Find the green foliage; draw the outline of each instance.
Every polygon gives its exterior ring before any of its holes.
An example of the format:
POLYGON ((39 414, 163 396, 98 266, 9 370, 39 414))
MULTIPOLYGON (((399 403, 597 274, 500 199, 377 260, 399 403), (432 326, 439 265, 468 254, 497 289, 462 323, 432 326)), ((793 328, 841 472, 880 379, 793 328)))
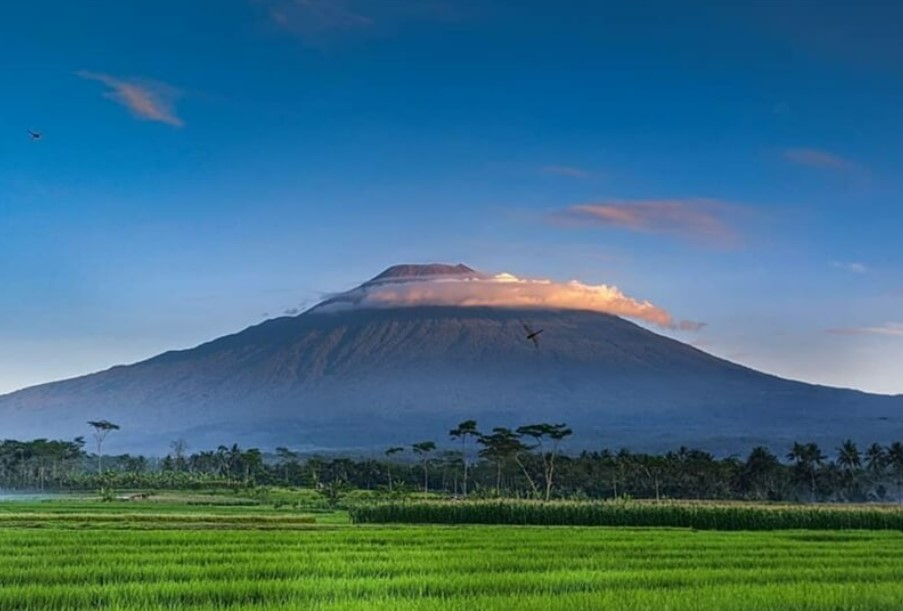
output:
MULTIPOLYGON (((661 455, 605 450, 568 455, 557 446, 572 433, 564 424, 532 424, 513 429, 498 427, 485 435, 478 432, 475 421, 465 421, 449 432, 458 449, 450 452, 430 441, 388 448, 383 454, 360 458, 307 456, 281 446, 273 455, 234 444, 187 454, 185 442, 173 442, 173 454, 161 460, 131 455, 103 456, 102 476, 100 455, 85 453, 82 437, 69 442, 40 439, 27 442, 8 440, 0 442, 0 489, 94 491, 104 486, 122 490, 184 490, 247 493, 259 488, 302 488, 326 490, 321 506, 339 505, 345 488, 377 492, 394 499, 403 498, 418 488, 426 494, 480 498, 613 499, 626 494, 637 499, 668 499, 837 502, 903 501, 903 444, 896 442, 888 445, 872 444, 863 451, 850 439, 837 446, 830 457, 816 443, 794 443, 786 462, 766 447, 754 448, 744 460, 738 457, 718 458, 700 449, 684 448, 661 455), (475 440, 479 448, 468 448, 475 440)), ((266 501, 293 508, 295 501, 266 501)), ((262 501, 269 492, 260 491, 262 501)))
POLYGON ((681 527, 702 530, 773 530, 796 529, 831 530, 863 529, 868 530, 903 530, 903 510, 874 508, 850 508, 807 506, 773 506, 734 504, 725 505, 694 503, 636 503, 626 499, 612 502, 584 502, 484 501, 381 503, 351 507, 351 519, 357 523, 560 525, 575 526, 658 527, 681 527))
POLYGON ((742 609, 752 611, 814 611, 824 609, 898 610, 903 596, 899 557, 903 554, 903 537, 892 533, 822 531, 744 532, 693 532, 689 530, 596 529, 490 526, 460 528, 319 526, 290 521, 291 516, 211 516, 200 512, 190 521, 178 515, 126 519, 106 514, 45 519, 34 515, 34 524, 3 522, 0 531, 0 609, 59 611, 79 609, 115 609, 119 611, 246 609, 256 611, 307 609, 319 611, 463 611, 473 609, 484 611, 588 611, 594 609, 694 611, 700 609, 742 609))

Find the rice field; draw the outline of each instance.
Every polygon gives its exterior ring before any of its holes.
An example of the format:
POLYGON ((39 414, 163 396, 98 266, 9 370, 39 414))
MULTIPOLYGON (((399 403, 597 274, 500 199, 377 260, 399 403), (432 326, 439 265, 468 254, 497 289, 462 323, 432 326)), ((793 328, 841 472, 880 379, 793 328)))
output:
POLYGON ((754 532, 693 531, 689 529, 532 526, 355 525, 311 523, 306 516, 214 513, 193 509, 184 513, 123 512, 113 525, 108 511, 93 515, 84 508, 77 512, 6 512, 7 520, 0 522, 0 610, 120 609, 127 611, 166 609, 335 610, 451 610, 728 609, 903 609, 903 533, 895 531, 833 531, 793 530, 754 532))
POLYGON ((682 502, 654 503, 609 501, 593 502, 493 500, 489 501, 425 501, 380 503, 352 507, 351 518, 356 523, 464 524, 555 525, 633 527, 676 527, 706 530, 778 530, 785 529, 840 530, 854 529, 903 531, 903 511, 898 507, 823 505, 773 505, 736 503, 728 504, 682 502))

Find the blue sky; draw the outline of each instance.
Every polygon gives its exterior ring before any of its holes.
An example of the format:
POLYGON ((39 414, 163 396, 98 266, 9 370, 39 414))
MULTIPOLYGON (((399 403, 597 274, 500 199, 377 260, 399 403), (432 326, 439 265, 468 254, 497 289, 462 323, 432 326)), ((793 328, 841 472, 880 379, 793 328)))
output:
POLYGON ((0 64, 4 81, 0 116, 0 392, 139 360, 167 349, 191 346, 351 287, 398 262, 463 262, 486 271, 613 285, 682 319, 707 323, 700 331, 666 331, 715 354, 783 376, 880 392, 903 392, 903 250, 900 246, 903 184, 903 8, 881 1, 748 3, 756 6, 730 9, 724 2, 564 3, 445 0, 230 0, 79 3, 39 0, 0 7, 0 64), (42 140, 30 141, 27 129, 41 131, 42 140))

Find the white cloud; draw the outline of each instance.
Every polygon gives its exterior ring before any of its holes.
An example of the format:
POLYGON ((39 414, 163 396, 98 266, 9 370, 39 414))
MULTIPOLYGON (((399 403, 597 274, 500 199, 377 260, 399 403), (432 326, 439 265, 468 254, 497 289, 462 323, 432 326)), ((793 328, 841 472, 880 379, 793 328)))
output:
POLYGON ((899 337, 903 337, 903 323, 890 322, 880 326, 864 327, 838 328, 828 329, 828 333, 844 335, 879 335, 899 337))
POLYGON ((869 271, 867 265, 857 262, 844 262, 834 261, 830 263, 832 267, 854 273, 859 274, 863 274, 869 271))
POLYGON ((323 310, 359 307, 452 306, 530 308, 590 310, 641 320, 665 328, 680 330, 698 330, 703 323, 675 320, 668 311, 650 302, 625 295, 618 287, 603 284, 589 285, 576 280, 557 282, 551 280, 521 278, 505 272, 491 276, 481 274, 410 279, 402 281, 368 283, 349 292, 334 296, 316 309, 323 310))

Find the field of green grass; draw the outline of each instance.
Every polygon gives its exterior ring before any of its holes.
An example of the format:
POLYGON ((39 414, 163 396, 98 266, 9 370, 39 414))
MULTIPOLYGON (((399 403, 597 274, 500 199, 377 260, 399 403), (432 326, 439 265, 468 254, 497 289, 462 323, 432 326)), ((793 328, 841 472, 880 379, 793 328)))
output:
POLYGON ((610 501, 582 502, 563 501, 541 502, 521 500, 416 501, 370 503, 352 507, 351 518, 356 523, 546 525, 633 527, 678 527, 708 530, 775 530, 796 529, 819 530, 903 530, 903 511, 899 506, 831 505, 805 505, 697 502, 687 501, 654 503, 610 501))
POLYGON ((152 502, 100 503, 88 500, 0 504, 0 610, 123 609, 389 610, 434 609, 466 610, 694 609, 903 609, 903 532, 850 530, 696 531, 688 529, 486 525, 361 525, 348 523, 347 514, 275 510, 272 506, 190 505, 173 498, 152 502))

